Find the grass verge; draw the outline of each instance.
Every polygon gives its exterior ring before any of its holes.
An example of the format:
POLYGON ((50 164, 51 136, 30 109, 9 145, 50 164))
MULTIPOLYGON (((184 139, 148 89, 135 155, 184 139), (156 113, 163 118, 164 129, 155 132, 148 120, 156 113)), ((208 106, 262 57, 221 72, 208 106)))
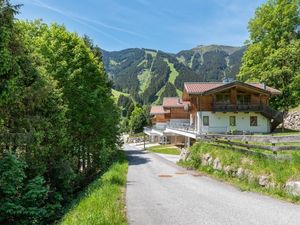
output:
POLYGON ((74 205, 66 215, 61 219, 60 225, 105 225, 109 224, 116 225, 123 225, 127 224, 125 212, 124 189, 126 182, 126 178, 128 166, 128 163, 123 152, 121 152, 120 159, 112 165, 108 171, 91 183, 75 201, 74 205))
POLYGON ((300 204, 300 198, 289 194, 285 189, 285 183, 290 180, 300 180, 300 154, 299 152, 291 154, 292 158, 291 160, 277 160, 264 157, 257 155, 248 154, 236 151, 226 147, 215 146, 211 144, 203 142, 200 142, 193 145, 190 149, 191 154, 186 162, 179 162, 180 165, 188 168, 192 168, 202 172, 220 180, 225 181, 234 185, 245 191, 253 191, 273 196, 277 198, 286 200, 300 204), (267 181, 266 185, 260 185, 260 177, 266 177, 267 181), (221 165, 220 168, 214 168, 214 163, 217 158, 221 165), (210 157, 210 162, 205 160, 210 157))
POLYGON ((283 131, 282 128, 277 128, 270 134, 257 134, 258 136, 262 135, 267 136, 271 135, 272 136, 285 136, 296 135, 300 135, 300 132, 298 131, 292 130, 285 128, 283 131))
POLYGON ((168 145, 158 145, 160 146, 155 146, 147 148, 148 151, 156 153, 167 154, 176 155, 180 155, 180 148, 179 150, 176 146, 168 145))

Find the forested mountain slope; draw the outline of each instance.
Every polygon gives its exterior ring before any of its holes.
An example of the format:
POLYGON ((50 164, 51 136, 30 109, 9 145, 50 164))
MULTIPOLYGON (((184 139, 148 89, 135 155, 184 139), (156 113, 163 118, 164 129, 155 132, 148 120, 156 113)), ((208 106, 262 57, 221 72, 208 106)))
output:
POLYGON ((231 77, 235 77, 239 70, 242 56, 246 47, 237 47, 213 45, 207 46, 198 46, 190 50, 181 51, 176 54, 166 53, 158 50, 134 48, 110 52, 103 50, 103 60, 106 70, 114 82, 116 90, 131 94, 136 101, 146 104, 156 102, 161 102, 164 96, 177 96, 181 94, 184 82, 213 81, 220 81, 225 78, 231 77))

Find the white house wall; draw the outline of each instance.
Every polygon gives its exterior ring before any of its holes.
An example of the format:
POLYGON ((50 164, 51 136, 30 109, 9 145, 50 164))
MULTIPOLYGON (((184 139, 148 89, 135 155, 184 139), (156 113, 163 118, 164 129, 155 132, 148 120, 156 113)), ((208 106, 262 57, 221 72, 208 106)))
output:
POLYGON ((171 127, 172 125, 176 126, 179 125, 177 126, 182 126, 182 124, 186 124, 189 125, 190 123, 190 119, 170 119, 169 125, 170 123, 171 127))
POLYGON ((242 112, 235 113, 231 112, 224 113, 222 112, 214 112, 216 113, 206 111, 202 112, 198 112, 197 115, 198 122, 197 133, 224 133, 233 130, 244 131, 256 133, 270 133, 270 120, 265 117, 259 113, 251 112, 248 113, 242 112), (232 128, 229 124, 229 116, 236 116, 236 126, 232 128), (250 116, 257 116, 257 126, 250 126, 250 116), (203 116, 209 116, 209 126, 203 126, 202 120, 203 116))
POLYGON ((158 129, 164 130, 166 128, 167 124, 168 123, 156 123, 154 127, 158 129))
POLYGON ((190 123, 190 119, 170 119, 170 123, 190 123))

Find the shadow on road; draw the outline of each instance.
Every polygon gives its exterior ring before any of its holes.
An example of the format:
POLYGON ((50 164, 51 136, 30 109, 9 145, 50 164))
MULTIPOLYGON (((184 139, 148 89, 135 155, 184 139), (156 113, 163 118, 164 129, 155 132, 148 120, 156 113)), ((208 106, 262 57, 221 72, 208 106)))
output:
POLYGON ((136 150, 125 150, 125 152, 127 156, 129 163, 129 165, 137 165, 144 164, 150 161, 148 158, 145 158, 145 155, 148 153, 136 150))

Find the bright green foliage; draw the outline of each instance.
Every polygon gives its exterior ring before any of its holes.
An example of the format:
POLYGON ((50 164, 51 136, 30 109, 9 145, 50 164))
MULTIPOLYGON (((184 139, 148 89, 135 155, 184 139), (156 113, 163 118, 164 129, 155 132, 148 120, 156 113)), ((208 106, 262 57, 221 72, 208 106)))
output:
POLYGON ((164 154, 179 155, 180 155, 180 149, 178 147, 170 145, 161 145, 157 146, 153 146, 146 149, 152 152, 164 154))
POLYGON ((104 225, 108 224, 123 225, 127 224, 126 219, 124 212, 124 198, 122 190, 126 184, 126 177, 128 165, 124 155, 120 155, 122 156, 119 161, 113 164, 105 174, 100 178, 96 179, 93 183, 89 185, 87 189, 81 194, 81 198, 77 200, 73 207, 71 209, 63 218, 60 224, 63 225, 72 225, 76 224, 85 225, 104 225))
POLYGON ((300 5, 299 0, 269 0, 259 8, 256 11, 254 18, 250 20, 248 28, 250 33, 250 40, 248 48, 244 55, 242 66, 240 71, 239 78, 244 81, 256 81, 263 82, 282 91, 282 95, 278 97, 272 102, 275 107, 287 109, 299 104, 300 96, 300 33, 299 29, 300 25, 300 5))
MULTIPOLYGON (((38 71, 33 64, 33 60, 23 42, 23 38, 19 34, 20 32, 13 22, 14 11, 10 10, 11 6, 7 3, 1 1, 1 8, 2 16, 10 19, 0 26, 1 34, 7 34, 1 37, 1 41, 0 58, 6 60, 4 69, 0 72, 1 81, 0 98, 0 117, 3 122, 1 125, 1 133, 10 138, 4 140, 5 145, 0 150, 0 156, 7 151, 17 152, 19 157, 23 157, 28 166, 26 176, 30 179, 40 175, 44 176, 52 185, 52 189, 64 194, 65 190, 60 189, 61 183, 60 179, 70 180, 72 172, 68 173, 57 167, 56 162, 65 161, 64 167, 68 167, 68 162, 64 160, 69 156, 67 151, 68 141, 66 131, 66 108, 62 100, 60 90, 57 88, 56 83, 52 78, 43 73, 38 71), (28 137, 25 142, 19 137, 28 137), (65 175, 63 178, 61 170, 65 175), (54 174, 54 168, 57 169, 54 174)), ((55 195, 55 191, 51 192, 55 195)))
POLYGON ((128 116, 129 119, 130 116, 133 109, 132 106, 134 107, 134 103, 132 99, 128 96, 124 95, 120 95, 118 99, 117 104, 120 108, 121 106, 122 112, 122 116, 124 117, 128 116), (130 110, 131 108, 132 110, 130 110))
POLYGON ((150 112, 151 108, 151 105, 143 105, 143 109, 144 115, 146 119, 146 124, 144 125, 151 125, 151 121, 152 123, 151 118, 150 112))
POLYGON ((75 33, 70 33, 66 31, 65 27, 54 24, 49 27, 39 21, 32 23, 20 22, 19 27, 23 28, 23 33, 28 44, 35 47, 32 51, 32 55, 38 55, 41 59, 44 70, 48 71, 51 76, 58 81, 58 86, 62 89, 64 101, 68 104, 67 118, 69 119, 68 130, 72 141, 73 155, 76 159, 77 163, 77 171, 82 170, 92 174, 103 167, 105 168, 108 164, 111 153, 116 150, 116 144, 119 132, 118 128, 119 116, 118 110, 111 95, 111 85, 107 78, 101 60, 101 53, 98 47, 94 46, 86 37, 84 40, 75 33))
POLYGON ((40 175, 30 180, 26 180, 25 170, 26 164, 18 160, 14 154, 7 153, 0 160, 0 224, 37 224, 41 223, 41 220, 47 217, 47 207, 51 207, 46 201, 48 194, 49 188, 45 186, 45 181, 40 175))
POLYGON ((142 108, 138 106, 136 106, 133 111, 130 117, 129 124, 130 131, 133 133, 137 133, 142 131, 144 126, 145 126, 147 121, 146 117, 142 108))
MULTIPOLYGON (((190 155, 188 161, 184 162, 181 162, 181 165, 194 168, 224 180, 232 182, 242 188, 247 190, 263 192, 278 197, 300 202, 300 198, 289 196, 285 189, 285 183, 289 180, 298 180, 300 177, 300 156, 299 152, 289 152, 291 159, 287 160, 281 160, 257 154, 243 152, 230 148, 231 147, 220 146, 216 143, 196 142, 190 149, 190 155), (239 167, 249 172, 247 174, 252 174, 253 178, 249 179, 246 175, 239 177, 237 177, 231 173, 227 174, 223 171, 215 170, 212 165, 204 165, 201 163, 202 159, 205 154, 210 154, 213 159, 219 158, 223 168, 230 166, 233 171, 237 171, 239 167), (258 177, 262 175, 267 175, 270 182, 276 185, 268 188, 262 187, 258 184, 258 177)), ((289 154, 287 153, 278 153, 281 154, 289 154)), ((261 153, 261 149, 257 151, 261 153)))
POLYGON ((100 171, 105 170, 112 162, 117 153, 119 130, 119 112, 111 95, 111 84, 107 78, 101 60, 101 50, 87 38, 83 39, 76 34, 68 32, 64 27, 55 24, 50 27, 39 21, 31 23, 14 21, 14 15, 19 8, 10 5, 7 1, 0 0, 0 145, 0 167, 9 164, 1 172, 1 191, 0 195, 1 205, 1 224, 12 221, 24 224, 48 224, 61 216, 63 206, 72 198, 72 194, 100 171), (14 159, 7 158, 6 154, 13 154, 14 159), (47 199, 47 204, 43 201, 47 199))

